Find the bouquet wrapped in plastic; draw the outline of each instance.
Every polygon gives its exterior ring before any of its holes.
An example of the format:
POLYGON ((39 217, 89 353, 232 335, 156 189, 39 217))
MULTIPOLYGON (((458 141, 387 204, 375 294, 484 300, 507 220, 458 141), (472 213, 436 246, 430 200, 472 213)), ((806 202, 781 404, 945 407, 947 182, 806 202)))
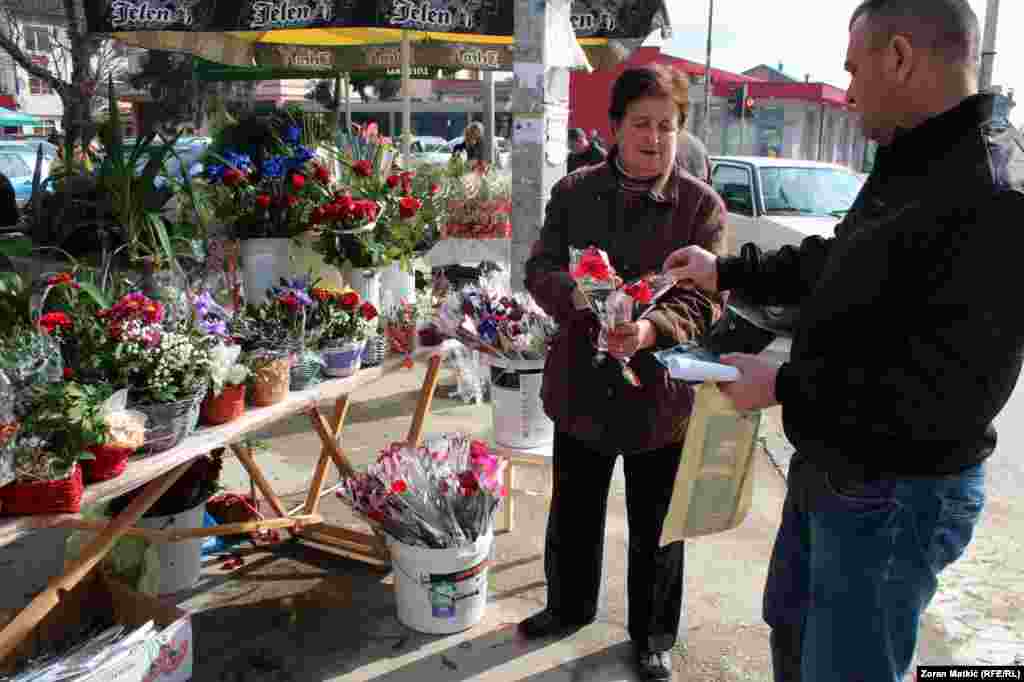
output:
POLYGON ((382 451, 377 461, 364 472, 344 481, 337 495, 353 510, 373 522, 394 539, 406 545, 439 549, 466 546, 491 530, 497 505, 508 494, 502 482, 507 461, 494 455, 485 443, 472 440, 464 434, 448 434, 427 440, 421 447, 411 448, 405 443, 394 443, 382 451))
POLYGON ((510 291, 506 285, 493 278, 482 278, 478 284, 465 286, 449 293, 437 310, 436 323, 441 332, 464 343, 468 347, 505 360, 541 360, 546 356, 548 346, 557 329, 556 324, 536 303, 529 294, 510 291))
MULTIPOLYGON (((601 325, 596 343, 597 353, 594 363, 601 365, 608 361, 608 334, 619 325, 640 320, 652 309, 657 300, 675 286, 675 280, 664 274, 651 274, 628 283, 617 274, 605 252, 595 247, 577 249, 570 247, 570 272, 579 289, 585 296, 601 325)), ((623 378, 632 386, 641 386, 639 379, 629 365, 630 357, 619 359, 622 369, 623 378)))

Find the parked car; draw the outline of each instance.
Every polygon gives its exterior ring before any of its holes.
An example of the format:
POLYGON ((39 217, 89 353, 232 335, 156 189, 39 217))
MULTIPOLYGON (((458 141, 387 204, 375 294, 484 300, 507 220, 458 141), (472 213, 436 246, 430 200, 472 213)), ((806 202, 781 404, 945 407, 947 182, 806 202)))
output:
POLYGON ((410 146, 411 162, 413 166, 428 164, 447 164, 451 157, 451 150, 447 147, 448 143, 444 138, 435 136, 416 136, 410 146))
POLYGON ((38 150, 41 146, 43 150, 43 157, 41 171, 41 180, 45 180, 49 175, 51 163, 57 158, 57 147, 45 141, 25 139, 10 141, 0 141, 0 151, 17 153, 28 165, 30 169, 30 177, 34 172, 38 150))
POLYGON ((25 160, 21 152, 8 149, 0 149, 0 173, 4 174, 12 184, 19 207, 24 206, 31 197, 32 189, 32 170, 25 160))
POLYGON ((844 166, 829 163, 779 158, 713 156, 712 161, 712 185, 724 201, 729 212, 731 237, 727 246, 730 252, 736 252, 744 243, 753 242, 767 250, 774 250, 786 245, 797 245, 809 235, 832 236, 836 225, 850 208, 866 179, 844 166))

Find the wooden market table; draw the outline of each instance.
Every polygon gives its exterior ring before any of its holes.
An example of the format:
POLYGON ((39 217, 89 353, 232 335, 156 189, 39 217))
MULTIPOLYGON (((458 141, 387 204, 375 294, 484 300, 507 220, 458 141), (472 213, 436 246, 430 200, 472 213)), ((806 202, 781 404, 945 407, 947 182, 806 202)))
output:
MULTIPOLYGON (((130 461, 127 470, 117 478, 85 487, 83 507, 101 503, 143 486, 143 491, 119 514, 106 521, 87 521, 79 515, 40 515, 0 518, 0 549, 24 534, 47 528, 74 528, 98 531, 96 536, 82 551, 80 557, 0 630, 0 661, 9 656, 60 601, 63 594, 73 589, 110 551, 118 539, 127 534, 145 536, 158 541, 177 541, 182 539, 237 534, 267 529, 285 529, 300 539, 311 540, 357 560, 386 567, 390 560, 381 531, 361 532, 326 522, 318 511, 328 470, 332 462, 344 478, 355 473, 341 446, 340 438, 349 406, 351 393, 408 364, 403 358, 390 357, 377 368, 362 369, 351 377, 328 380, 311 389, 290 393, 284 401, 268 407, 248 409, 239 419, 220 426, 201 429, 170 450, 130 461), (189 468, 193 460, 217 448, 230 447, 266 499, 277 518, 171 532, 134 528, 135 524, 158 499, 189 468), (304 505, 291 513, 287 511, 245 442, 245 435, 299 413, 306 413, 323 446, 304 505), (335 409, 330 419, 320 412, 320 404, 333 400, 335 409)), ((418 444, 439 378, 441 354, 428 350, 416 354, 427 359, 427 370, 407 440, 418 444)))
MULTIPOLYGON (((352 393, 410 364, 406 358, 389 356, 379 367, 363 369, 351 377, 328 380, 308 390, 289 393, 284 401, 268 407, 248 409, 242 417, 221 426, 201 428, 177 446, 162 453, 130 460, 126 471, 118 478, 86 486, 82 503, 84 507, 95 506, 143 486, 143 491, 119 514, 105 521, 87 520, 76 514, 67 514, 0 517, 0 550, 22 535, 47 528, 67 528, 96 531, 97 535, 82 551, 80 557, 0 630, 0 661, 9 656, 58 603, 106 557, 121 536, 141 536, 157 542, 173 542, 191 538, 242 534, 266 529, 284 529, 297 538, 328 546, 334 553, 378 566, 390 566, 390 558, 382 532, 371 525, 372 532, 362 532, 327 522, 318 511, 328 471, 332 463, 344 478, 355 472, 340 443, 352 393), (197 458, 215 449, 230 448, 269 504, 275 518, 202 528, 167 531, 137 528, 135 524, 197 458), (296 414, 307 414, 323 446, 303 505, 288 512, 254 457, 245 436, 296 414), (334 401, 334 409, 330 419, 321 412, 321 404, 334 401)), ((502 503, 500 532, 509 532, 514 526, 514 496, 517 466, 550 467, 551 445, 525 450, 494 444, 495 453, 508 459, 505 484, 509 494, 502 503)), ((409 443, 419 443, 439 378, 442 355, 440 348, 417 350, 413 359, 426 361, 427 369, 407 438, 409 443)))

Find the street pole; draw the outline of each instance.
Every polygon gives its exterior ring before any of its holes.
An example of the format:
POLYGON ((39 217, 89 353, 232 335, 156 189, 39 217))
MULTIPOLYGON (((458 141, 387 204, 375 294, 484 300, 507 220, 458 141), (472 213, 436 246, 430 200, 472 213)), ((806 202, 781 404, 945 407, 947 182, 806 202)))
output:
POLYGON ((740 116, 739 120, 740 130, 740 136, 739 155, 744 155, 745 143, 745 119, 746 103, 748 96, 748 86, 744 83, 741 87, 740 116))
POLYGON ((714 0, 709 0, 707 44, 704 86, 704 113, 702 138, 706 147, 710 149, 711 121, 711 96, 712 86, 711 63, 712 41, 713 16, 714 0))
POLYGON ((986 92, 991 88, 992 82, 993 68, 995 53, 996 33, 998 18, 999 0, 988 0, 987 4, 979 83, 980 92, 986 92))

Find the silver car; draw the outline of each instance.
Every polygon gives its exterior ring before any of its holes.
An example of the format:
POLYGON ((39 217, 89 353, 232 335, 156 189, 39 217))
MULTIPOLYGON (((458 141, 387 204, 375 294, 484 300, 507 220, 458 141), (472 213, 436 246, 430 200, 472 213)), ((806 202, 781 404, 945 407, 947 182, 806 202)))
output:
POLYGON ((765 157, 738 157, 712 156, 712 185, 724 201, 729 212, 730 235, 727 250, 734 254, 744 243, 753 242, 766 250, 774 250, 786 245, 797 245, 807 236, 816 235, 828 237, 833 236, 835 226, 850 208, 865 182, 865 177, 844 166, 821 162, 765 157))

